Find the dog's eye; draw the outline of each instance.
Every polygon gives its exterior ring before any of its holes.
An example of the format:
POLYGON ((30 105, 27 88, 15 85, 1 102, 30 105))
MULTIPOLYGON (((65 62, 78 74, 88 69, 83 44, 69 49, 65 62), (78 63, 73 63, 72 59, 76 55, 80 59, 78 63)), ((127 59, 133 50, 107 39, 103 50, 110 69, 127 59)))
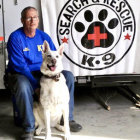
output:
POLYGON ((47 55, 48 58, 51 58, 51 55, 47 55))
POLYGON ((58 54, 56 57, 57 58, 59 58, 58 54))

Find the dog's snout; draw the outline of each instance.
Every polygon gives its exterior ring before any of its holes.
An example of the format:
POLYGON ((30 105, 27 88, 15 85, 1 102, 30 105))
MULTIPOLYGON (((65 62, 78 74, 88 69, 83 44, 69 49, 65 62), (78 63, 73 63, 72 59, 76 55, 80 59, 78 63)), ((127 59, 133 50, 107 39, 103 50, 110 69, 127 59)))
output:
POLYGON ((55 64, 56 64, 56 59, 52 59, 52 63, 55 64))

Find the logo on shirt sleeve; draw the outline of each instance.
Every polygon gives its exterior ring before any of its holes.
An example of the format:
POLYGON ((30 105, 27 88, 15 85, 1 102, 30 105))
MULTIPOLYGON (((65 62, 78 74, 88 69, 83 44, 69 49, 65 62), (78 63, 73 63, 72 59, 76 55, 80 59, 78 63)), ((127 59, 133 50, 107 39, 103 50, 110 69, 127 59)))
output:
POLYGON ((30 49, 26 47, 26 48, 23 49, 23 51, 30 51, 30 49))

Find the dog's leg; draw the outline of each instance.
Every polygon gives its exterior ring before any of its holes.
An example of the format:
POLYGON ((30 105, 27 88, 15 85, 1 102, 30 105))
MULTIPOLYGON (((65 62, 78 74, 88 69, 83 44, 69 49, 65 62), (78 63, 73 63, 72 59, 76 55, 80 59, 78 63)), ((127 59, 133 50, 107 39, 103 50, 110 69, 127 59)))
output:
POLYGON ((51 134, 50 121, 50 111, 45 109, 44 110, 44 114, 45 128, 46 128, 45 131, 45 140, 50 140, 51 138, 51 134))
POLYGON ((63 139, 68 140, 70 139, 70 134, 69 121, 69 113, 68 109, 69 111, 69 106, 68 105, 61 111, 63 112, 64 122, 64 128, 65 138, 63 139))
POLYGON ((38 125, 38 127, 35 131, 36 136, 37 135, 40 135, 41 131, 45 128, 44 123, 39 114, 40 113, 39 108, 35 108, 37 109, 34 109, 34 114, 35 118, 36 126, 38 125))
POLYGON ((64 126, 59 125, 61 124, 56 124, 55 128, 60 131, 62 132, 66 131, 64 129, 64 126))

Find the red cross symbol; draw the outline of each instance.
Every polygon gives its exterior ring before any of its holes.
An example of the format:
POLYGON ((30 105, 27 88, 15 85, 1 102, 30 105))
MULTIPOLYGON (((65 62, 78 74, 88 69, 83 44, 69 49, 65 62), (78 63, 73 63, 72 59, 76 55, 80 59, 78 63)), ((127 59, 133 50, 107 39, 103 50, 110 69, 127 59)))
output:
POLYGON ((107 33, 100 33, 100 27, 99 26, 95 26, 94 29, 94 34, 88 34, 88 40, 94 40, 94 46, 100 46, 100 40, 103 39, 107 39, 107 33))

